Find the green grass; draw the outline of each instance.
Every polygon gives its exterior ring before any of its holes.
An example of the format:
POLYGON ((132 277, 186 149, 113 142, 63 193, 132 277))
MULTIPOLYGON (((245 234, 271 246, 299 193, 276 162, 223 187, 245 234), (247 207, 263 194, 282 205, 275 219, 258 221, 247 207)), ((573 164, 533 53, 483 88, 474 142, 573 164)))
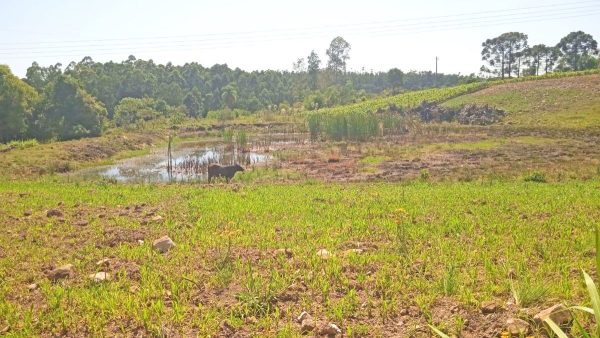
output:
POLYGON ((537 81, 501 84, 478 92, 457 97, 444 103, 447 107, 459 107, 467 103, 488 104, 508 112, 508 116, 503 123, 519 126, 543 126, 557 128, 572 128, 595 127, 600 126, 600 75, 587 75, 589 76, 570 77, 537 81))
POLYGON ((381 130, 380 126, 388 133, 395 134, 400 133, 410 125, 412 121, 393 114, 377 115, 378 110, 386 110, 392 105, 402 109, 417 106, 423 101, 436 102, 443 102, 454 97, 479 90, 488 86, 488 82, 480 82, 452 87, 422 90, 409 92, 393 96, 377 98, 354 104, 324 109, 308 113, 306 122, 312 137, 322 136, 332 140, 350 140, 363 141, 380 134, 381 130))
POLYGON ((6 181, 0 183, 0 219, 6 235, 0 237, 0 326, 9 326, 11 335, 26 336, 45 334, 108 335, 141 333, 159 335, 167 331, 188 335, 216 335, 222 321, 251 335, 299 335, 299 327, 293 320, 304 310, 319 320, 332 321, 347 331, 364 332, 366 322, 372 335, 382 334, 404 308, 415 305, 425 313, 435 310, 435 301, 449 297, 477 313, 480 301, 492 299, 507 300, 515 289, 527 305, 542 306, 557 299, 585 300, 585 287, 568 273, 573 269, 591 270, 596 261, 588 254, 593 246, 593 231, 600 214, 600 181, 538 184, 525 182, 412 184, 327 184, 319 183, 201 188, 194 185, 116 185, 90 182, 66 183, 46 179, 26 182, 6 181), (99 286, 87 281, 87 275, 96 271, 95 261, 108 256, 114 261, 139 267, 138 277, 127 276, 124 267, 114 268, 115 280, 99 286), (53 285, 43 275, 44 266, 74 263, 76 273, 73 278, 53 285), (166 256, 151 251, 151 241, 167 233, 178 245, 166 256), (45 217, 45 211, 62 201, 65 223, 45 217), (144 214, 155 208, 165 221, 143 224, 144 214), (282 301, 290 285, 301 285, 294 301, 282 301), (293 259, 272 254, 278 248, 291 248, 293 259), (324 261, 315 254, 321 247, 331 251, 332 257, 324 261), (360 254, 346 253, 358 241, 366 250, 360 254), (147 204, 139 215, 125 207, 143 203, 147 204), (29 292, 26 287, 31 282, 40 283, 39 291, 29 292), (91 222, 85 227, 72 225, 82 218, 91 222), (506 275, 509 269, 515 270, 514 285, 506 275), (146 242, 139 246, 135 236, 140 236, 146 242), (21 216, 27 209, 34 213, 29 217, 21 216), (106 240, 118 238, 112 247, 106 240))

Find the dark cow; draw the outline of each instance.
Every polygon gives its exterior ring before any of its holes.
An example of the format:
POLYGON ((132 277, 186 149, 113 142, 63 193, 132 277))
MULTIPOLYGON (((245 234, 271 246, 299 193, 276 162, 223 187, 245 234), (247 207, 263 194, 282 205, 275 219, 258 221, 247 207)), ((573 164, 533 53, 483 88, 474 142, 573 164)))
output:
POLYGON ((243 172, 244 168, 237 164, 229 166, 223 166, 215 164, 211 164, 208 168, 208 181, 210 184, 212 177, 225 177, 227 182, 232 178, 233 178, 236 172, 243 172))

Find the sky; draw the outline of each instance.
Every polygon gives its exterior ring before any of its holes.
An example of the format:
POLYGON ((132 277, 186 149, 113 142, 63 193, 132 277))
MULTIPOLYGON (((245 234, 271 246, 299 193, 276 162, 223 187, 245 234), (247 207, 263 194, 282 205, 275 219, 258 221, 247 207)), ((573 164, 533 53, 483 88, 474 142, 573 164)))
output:
POLYGON ((476 74, 481 66, 480 52, 483 41, 509 31, 528 33, 530 45, 541 43, 552 46, 571 31, 583 30, 600 40, 600 0, 508 0, 493 2, 474 0, 369 0, 309 0, 297 1, 275 0, 195 0, 86 0, 56 0, 52 1, 26 0, 0 0, 0 64, 8 64, 14 73, 23 78, 33 60, 43 66, 80 60, 87 55, 100 62, 110 61, 121 62, 131 54, 140 59, 152 59, 158 63, 183 64, 187 62, 197 62, 205 66, 227 63, 232 69, 238 67, 244 70, 291 70, 293 62, 315 50, 325 64, 327 58, 325 51, 334 37, 341 36, 351 44, 348 70, 383 71, 396 67, 406 71, 435 70, 435 58, 439 56, 438 71, 444 73, 476 74))

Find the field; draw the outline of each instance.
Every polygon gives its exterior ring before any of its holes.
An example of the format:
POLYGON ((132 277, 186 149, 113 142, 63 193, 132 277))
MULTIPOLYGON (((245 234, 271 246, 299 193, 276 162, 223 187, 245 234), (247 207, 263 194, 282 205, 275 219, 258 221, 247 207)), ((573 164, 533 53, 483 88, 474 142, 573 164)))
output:
MULTIPOLYGON (((101 138, 43 144, 28 143, 0 152, 0 221, 5 233, 0 238, 0 334, 17 337, 44 336, 178 336, 294 337, 326 334, 327 324, 335 324, 346 337, 432 337, 431 325, 455 337, 501 337, 509 318, 520 318, 529 323, 529 336, 549 337, 547 327, 532 320, 537 312, 558 303, 590 306, 581 272, 582 268, 596 279, 594 236, 600 217, 600 74, 532 81, 515 81, 412 93, 317 112, 323 119, 346 114, 370 114, 363 107, 386 108, 390 102, 412 104, 427 98, 453 108, 468 103, 491 104, 508 112, 503 122, 487 126, 460 125, 456 123, 419 123, 404 132, 337 140, 310 141, 310 112, 305 123, 298 115, 267 121, 208 122, 186 121, 178 129, 165 126, 136 131, 118 130, 101 138), (105 179, 85 179, 63 173, 164 149, 166 136, 173 130, 183 140, 222 140, 227 129, 247 131, 251 139, 271 132, 298 138, 293 142, 269 145, 268 152, 278 160, 249 169, 229 184, 184 183, 124 184, 105 179), (153 248, 153 241, 168 234, 176 246, 163 255, 153 248), (70 277, 54 281, 47 277, 52 270, 66 264, 73 264, 70 277), (296 320, 305 311, 314 319, 310 329, 296 320), (109 281, 95 282, 88 276, 100 271, 109 273, 109 281)), ((590 328, 593 318, 580 315, 581 326, 590 328)), ((581 337, 582 331, 574 326, 569 334, 581 337)))

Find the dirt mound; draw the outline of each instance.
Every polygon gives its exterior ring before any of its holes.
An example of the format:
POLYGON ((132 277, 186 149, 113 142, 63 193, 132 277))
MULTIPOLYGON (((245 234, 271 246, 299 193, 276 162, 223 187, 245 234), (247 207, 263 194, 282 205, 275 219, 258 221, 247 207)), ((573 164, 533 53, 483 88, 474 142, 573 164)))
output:
POLYGON ((458 112, 457 117, 457 121, 462 124, 481 125, 488 125, 499 122, 504 118, 506 114, 504 111, 500 110, 488 105, 467 104, 458 112))
POLYGON ((449 108, 443 107, 431 102, 423 101, 420 105, 410 110, 409 113, 410 114, 417 116, 424 122, 428 123, 431 122, 449 122, 454 120, 456 115, 456 111, 449 108))
POLYGON ((458 111, 433 103, 424 100, 420 105, 408 111, 408 114, 419 117, 421 121, 426 123, 439 122, 451 122, 456 121, 461 124, 478 125, 489 125, 500 121, 506 115, 504 111, 500 110, 488 105, 482 105, 468 104, 458 111))

